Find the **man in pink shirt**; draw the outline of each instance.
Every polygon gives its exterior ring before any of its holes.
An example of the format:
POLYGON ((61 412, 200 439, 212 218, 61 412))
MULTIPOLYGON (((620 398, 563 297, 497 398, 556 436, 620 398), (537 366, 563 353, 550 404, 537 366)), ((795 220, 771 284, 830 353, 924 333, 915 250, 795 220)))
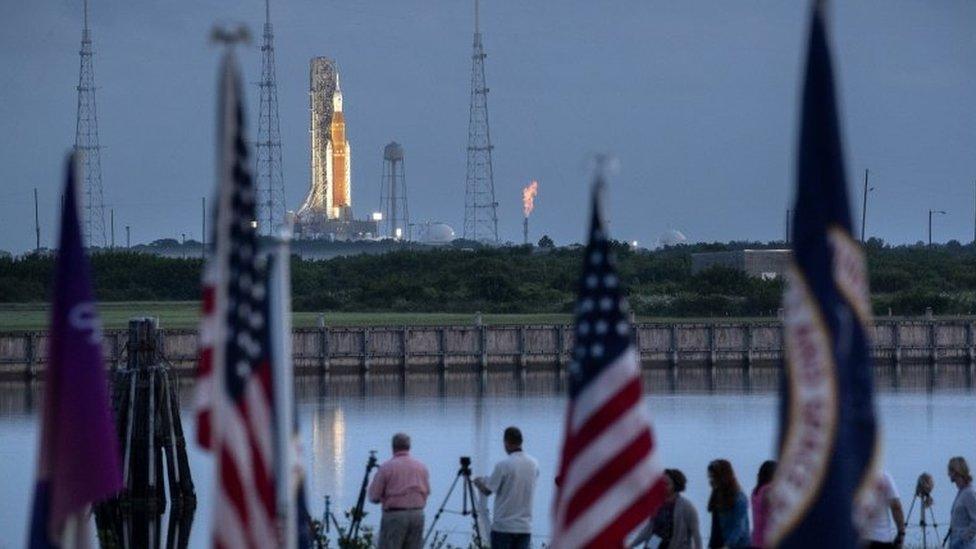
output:
POLYGON ((410 437, 403 433, 396 433, 392 439, 393 457, 380 466, 368 489, 368 495, 371 503, 381 503, 383 512, 380 527, 378 549, 421 549, 423 540, 424 518, 423 511, 430 491, 428 470, 424 464, 409 455, 410 445, 410 437))

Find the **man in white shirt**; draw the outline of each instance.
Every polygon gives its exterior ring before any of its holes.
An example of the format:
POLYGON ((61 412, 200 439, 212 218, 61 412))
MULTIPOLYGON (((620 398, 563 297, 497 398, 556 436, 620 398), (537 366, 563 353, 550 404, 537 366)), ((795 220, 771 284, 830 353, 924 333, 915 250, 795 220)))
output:
POLYGON ((530 545, 532 520, 532 503, 534 491, 539 472, 537 461, 522 451, 522 433, 518 428, 513 426, 504 431, 503 441, 508 457, 497 464, 489 478, 480 477, 474 480, 475 485, 486 495, 494 495, 493 517, 491 531, 491 549, 528 549, 530 545))
POLYGON ((877 479, 875 487, 878 499, 884 505, 868 518, 866 536, 867 547, 874 549, 893 548, 901 548, 905 533, 905 519, 898 492, 891 477, 887 472, 883 472, 877 479), (894 521, 894 530, 891 526, 894 521))

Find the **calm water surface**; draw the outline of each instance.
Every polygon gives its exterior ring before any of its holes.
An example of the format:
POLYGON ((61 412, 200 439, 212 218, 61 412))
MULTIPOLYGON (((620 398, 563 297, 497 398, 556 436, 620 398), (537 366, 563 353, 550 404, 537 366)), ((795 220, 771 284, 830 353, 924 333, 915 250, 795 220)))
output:
MULTIPOLYGON (((471 455, 475 474, 486 474, 504 455, 500 435, 506 426, 516 424, 524 430, 526 451, 540 460, 541 474, 534 507, 534 529, 538 540, 545 540, 550 531, 548 515, 566 400, 552 379, 541 377, 516 385, 507 376, 491 382, 480 397, 472 380, 458 379, 446 383, 429 380, 412 381, 404 388, 397 379, 341 380, 330 382, 313 378, 300 381, 297 393, 308 480, 309 503, 314 515, 323 513, 323 496, 330 495, 337 514, 355 504, 369 450, 376 449, 383 460, 389 456, 389 436, 400 429, 413 437, 414 455, 429 465, 433 492, 427 506, 428 521, 434 516, 457 472, 459 455, 471 455)), ((708 392, 686 380, 676 393, 650 393, 646 401, 654 422, 664 464, 682 469, 689 478, 687 495, 704 517, 707 494, 706 465, 713 458, 724 457, 732 461, 743 487, 751 490, 760 462, 772 457, 777 399, 768 380, 749 392, 712 387, 708 392)), ((907 513, 917 474, 927 470, 935 475, 936 520, 945 522, 954 491, 943 474, 948 457, 960 454, 976 462, 976 441, 973 437, 976 403, 970 388, 955 389, 951 381, 941 387, 893 390, 889 382, 879 398, 887 470, 894 476, 907 513)), ((36 455, 38 388, 22 385, 0 386, 0 500, 0 547, 24 545, 36 455)), ((212 466, 210 457, 191 443, 189 457, 199 500, 192 533, 193 546, 205 546, 211 514, 212 466)), ((446 512, 438 523, 438 530, 449 532, 453 543, 463 543, 470 530, 470 519, 446 512)), ((182 417, 188 437, 195 431, 188 409, 182 417)), ((374 505, 364 523, 376 526, 380 512, 374 505)), ((460 491, 456 491, 446 509, 460 510, 460 491)), ((917 527, 909 529, 909 540, 921 538, 917 527)), ((182 402, 191 400, 185 391, 182 402)), ((917 523, 917 509, 911 521, 917 523)))

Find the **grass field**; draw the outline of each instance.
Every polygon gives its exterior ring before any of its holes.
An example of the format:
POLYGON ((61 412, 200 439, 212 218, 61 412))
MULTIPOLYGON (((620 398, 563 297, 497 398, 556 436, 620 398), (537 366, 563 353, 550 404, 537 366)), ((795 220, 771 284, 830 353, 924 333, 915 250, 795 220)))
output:
MULTIPOLYGON (((199 302, 109 302, 98 304, 105 328, 124 328, 130 318, 144 316, 158 317, 161 328, 192 328, 197 326, 200 308, 199 302)), ((474 314, 432 313, 326 312, 325 323, 330 326, 397 325, 419 325, 470 324, 474 322, 474 314)), ((48 303, 25 303, 21 304, 0 304, 0 331, 29 330, 44 329, 48 326, 49 316, 48 303)), ((550 324, 571 322, 571 316, 567 314, 485 314, 482 319, 485 324, 550 324)), ((319 313, 309 312, 298 312, 293 315, 293 326, 298 327, 317 327, 319 313)))

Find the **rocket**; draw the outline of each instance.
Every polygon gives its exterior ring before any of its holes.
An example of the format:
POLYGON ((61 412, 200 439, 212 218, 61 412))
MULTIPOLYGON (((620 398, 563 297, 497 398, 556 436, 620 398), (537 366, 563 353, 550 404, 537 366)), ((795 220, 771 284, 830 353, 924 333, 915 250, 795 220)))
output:
POLYGON ((333 112, 330 129, 330 138, 327 150, 327 154, 331 161, 330 172, 332 200, 332 218, 348 219, 351 214, 349 210, 351 203, 351 153, 345 133, 345 126, 343 110, 343 99, 337 74, 336 87, 332 99, 333 112))

